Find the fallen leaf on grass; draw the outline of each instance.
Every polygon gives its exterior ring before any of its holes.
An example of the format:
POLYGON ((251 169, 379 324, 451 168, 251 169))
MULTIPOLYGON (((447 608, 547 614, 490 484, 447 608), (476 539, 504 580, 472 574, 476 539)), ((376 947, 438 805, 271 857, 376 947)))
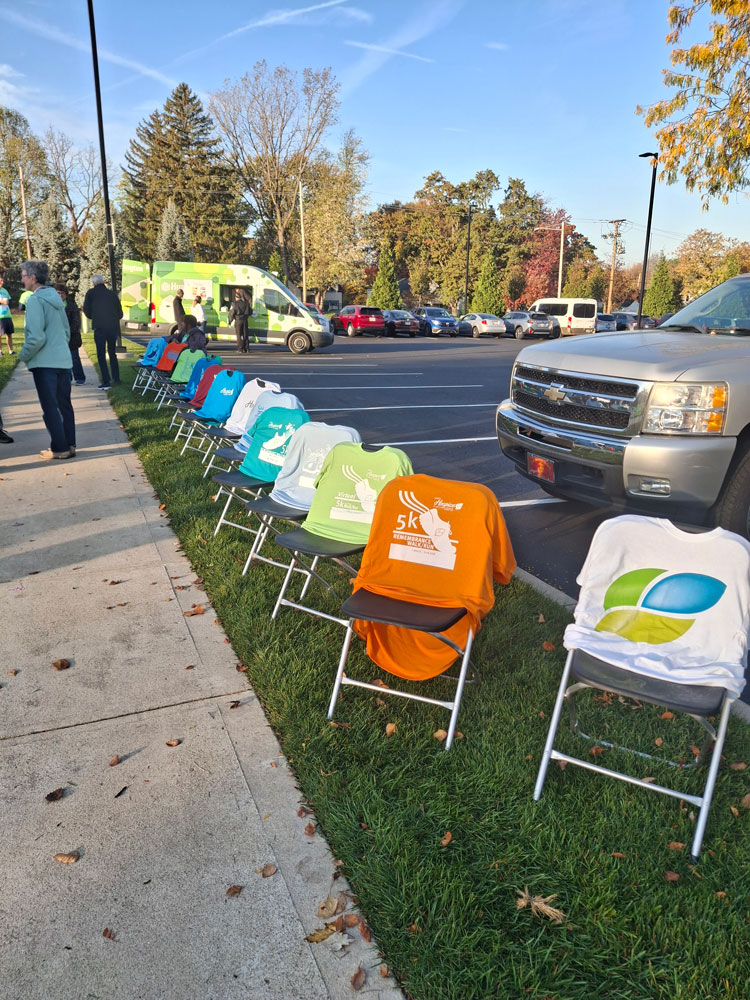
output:
POLYGON ((613 858, 624 859, 626 858, 626 855, 620 852, 613 852, 612 855, 613 858))
POLYGON ((739 817, 739 810, 734 805, 730 805, 730 810, 733 816, 738 817, 739 817))
POLYGON ((444 742, 447 737, 447 731, 443 729, 438 729, 433 733, 433 737, 440 742, 444 742))
POLYGON ((386 702, 381 698, 378 696, 376 696, 375 701, 376 705, 381 708, 386 706, 386 702))
POLYGON ((385 729, 385 734, 387 738, 395 734, 397 730, 397 726, 396 723, 387 723, 385 729))
POLYGON ((119 797, 127 790, 128 786, 124 786, 115 794, 114 798, 118 798, 119 797))
POLYGON ((655 777, 651 776, 647 776, 642 779, 641 780, 646 783, 652 783, 655 781, 655 777))
POLYGON ((453 840, 451 831, 447 831, 440 841, 441 846, 446 847, 453 840))
POLYGON ((80 856, 79 852, 75 851, 67 853, 59 853, 54 856, 55 860, 62 864, 74 864, 79 860, 80 856))
POLYGON ((679 851, 684 850, 685 844, 681 842, 672 841, 667 845, 667 849, 672 850, 679 851))
POLYGON ((555 644, 547 640, 542 642, 542 648, 546 651, 553 651, 555 648, 555 644))
POLYGON ((241 702, 238 698, 237 700, 234 700, 229 703, 229 709, 236 709, 240 707, 241 702))
POLYGON ((261 869, 255 870, 265 879, 273 876, 277 871, 277 867, 271 863, 267 863, 261 869))
POLYGON ((226 892, 226 896, 230 898, 237 896, 242 892, 244 886, 240 885, 233 885, 228 888, 226 892))
POLYGON ((562 770, 565 770, 566 767, 568 762, 564 760, 557 760, 556 762, 558 767, 562 770))
POLYGON ((52 668, 58 671, 62 671, 67 669, 71 666, 69 660, 62 658, 54 660, 51 664, 52 668))
POLYGON ((746 809, 750 809, 750 793, 746 793, 742 798, 739 803, 740 807, 746 809))
POLYGON ((729 765, 731 770, 739 772, 746 770, 747 766, 746 762, 734 762, 729 765))
POLYGON ((659 717, 663 720, 669 720, 674 718, 676 716, 670 711, 666 711, 659 717))
POLYGON ((663 743, 663 738, 659 737, 656 737, 654 741, 654 745, 658 747, 661 747, 663 743))
POLYGON ((333 924, 327 924, 325 927, 317 929, 306 936, 305 941, 312 943, 319 943, 325 940, 335 933, 335 928, 333 924))
POLYGON ((304 833, 307 837, 313 837, 315 834, 315 825, 312 821, 305 826, 304 833))
POLYGON ((52 802, 60 800, 64 794, 64 788, 60 787, 47 794, 45 798, 47 802, 52 802))
POLYGON ((371 683, 381 688, 388 690, 389 686, 379 678, 375 678, 371 683))
POLYGON ((349 722, 343 722, 329 721, 329 726, 336 728, 341 728, 346 730, 350 730, 351 726, 349 722))
POLYGON ((102 933, 103 937, 109 940, 115 940, 115 932, 108 928, 105 928, 102 933))
POLYGON ((166 504, 162 503, 163 504, 159 504, 158 508, 159 510, 163 510, 166 508, 166 504))
POLYGON ((175 738, 170 740, 166 742, 166 746, 171 747, 175 747, 181 744, 182 740, 180 739, 175 738))
POLYGON ((555 923, 559 924, 564 922, 566 918, 562 910, 549 905, 551 901, 557 898, 555 894, 545 897, 531 895, 527 887, 522 891, 517 891, 516 907, 519 909, 530 907, 533 915, 545 917, 555 923))
POLYGON ((541 624, 545 623, 546 620, 544 614, 540 613, 537 618, 537 623, 541 624))
POLYGON ((111 760, 109 763, 110 768, 111 767, 116 766, 121 762, 121 759, 119 755, 115 755, 111 760))
POLYGON ((352 976, 350 980, 353 990, 359 991, 366 982, 366 974, 360 965, 352 976))
POLYGON ((697 746, 691 744, 690 748, 691 752, 696 756, 700 756, 701 751, 700 750, 697 746))
POLYGON ((205 608, 201 605, 196 605, 188 611, 184 612, 184 617, 189 617, 197 615, 203 615, 205 612, 205 608))
POLYGON ((664 871, 664 877, 666 881, 671 882, 678 882, 680 877, 679 874, 670 870, 664 871))
POLYGON ((600 746, 594 746, 589 749, 589 754, 592 756, 600 756, 603 752, 603 748, 600 746))
POLYGON ((718 890, 715 894, 717 898, 726 898, 727 894, 725 891, 718 890))

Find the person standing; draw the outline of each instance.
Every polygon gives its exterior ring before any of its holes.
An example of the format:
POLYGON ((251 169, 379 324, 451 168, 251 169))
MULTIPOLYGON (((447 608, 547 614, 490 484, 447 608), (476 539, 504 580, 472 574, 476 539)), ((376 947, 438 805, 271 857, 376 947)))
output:
POLYGON ((236 336, 237 347, 238 353, 247 353, 249 349, 249 342, 247 321, 252 314, 251 304, 248 300, 243 289, 236 288, 235 297, 230 307, 228 317, 230 322, 233 322, 236 336))
POLYGON ((92 322, 98 361, 101 373, 102 381, 98 388, 104 390, 109 389, 112 384, 120 384, 119 367, 116 352, 116 342, 120 329, 119 322, 123 314, 120 302, 115 292, 107 287, 101 274, 93 274, 92 279, 92 288, 87 291, 83 306, 83 312, 92 322), (111 367, 112 382, 107 362, 108 353, 111 367))
POLYGON ((9 355, 14 355, 12 340, 14 329, 10 307, 10 294, 3 285, 3 279, 0 275, 0 330, 5 336, 9 355))
POLYGON ((173 301, 173 307, 174 321, 179 325, 186 315, 182 300, 184 293, 183 289, 179 288, 175 294, 173 301))
POLYGON ((63 301, 70 330, 70 338, 69 345, 72 362, 72 374, 76 385, 84 385, 86 380, 79 353, 82 344, 80 312, 72 296, 64 283, 58 283, 54 286, 63 301))
POLYGON ((31 293, 26 302, 26 319, 25 342, 19 353, 19 360, 23 361, 32 374, 42 409, 44 422, 50 435, 50 448, 39 452, 43 459, 70 459, 76 455, 75 418, 70 396, 72 363, 69 347, 70 330, 63 302, 58 292, 47 286, 48 266, 45 261, 29 260, 22 263, 21 280, 25 289, 31 293))
POLYGON ((200 295, 196 295, 192 306, 191 313, 196 319, 198 325, 205 333, 205 328, 206 320, 205 311, 202 304, 202 299, 200 295))
POLYGON ((0 443, 7 444, 13 443, 14 439, 3 429, 2 415, 0 413, 0 443))

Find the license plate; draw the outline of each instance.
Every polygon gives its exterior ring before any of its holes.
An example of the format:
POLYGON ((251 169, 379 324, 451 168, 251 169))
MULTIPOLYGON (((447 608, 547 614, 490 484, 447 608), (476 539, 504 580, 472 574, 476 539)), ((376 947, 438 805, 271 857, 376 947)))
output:
POLYGON ((555 481, 554 461, 527 452, 527 469, 530 474, 539 479, 554 483, 555 481))
POLYGON ((369 318, 371 323, 375 323, 377 321, 376 317, 372 316, 369 318))

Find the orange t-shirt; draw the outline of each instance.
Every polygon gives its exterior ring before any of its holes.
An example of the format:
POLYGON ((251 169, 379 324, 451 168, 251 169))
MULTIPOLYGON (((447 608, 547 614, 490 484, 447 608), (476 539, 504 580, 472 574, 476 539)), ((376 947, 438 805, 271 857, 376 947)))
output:
MULTIPOLYGON (((516 565, 506 526, 495 495, 483 485, 421 475, 399 477, 385 486, 377 501, 372 528, 353 587, 355 591, 363 587, 379 595, 437 607, 464 608, 467 614, 444 634, 463 648, 470 628, 476 636, 483 617, 494 605, 493 581, 508 584, 516 565)), ((366 641, 368 656, 383 669, 408 680, 426 680, 447 670, 457 657, 455 650, 426 633, 373 622, 355 621, 354 630, 366 641)))

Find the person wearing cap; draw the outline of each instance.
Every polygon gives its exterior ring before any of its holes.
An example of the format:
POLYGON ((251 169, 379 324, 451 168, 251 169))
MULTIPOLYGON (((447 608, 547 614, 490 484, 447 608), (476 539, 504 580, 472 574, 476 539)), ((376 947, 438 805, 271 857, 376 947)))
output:
POLYGON ((104 390, 109 389, 112 384, 120 384, 119 367, 116 352, 116 343, 120 330, 119 322, 123 315, 121 304, 115 292, 107 287, 101 274, 94 274, 91 279, 93 287, 88 290, 84 299, 83 311, 92 323, 97 354, 97 359, 100 369, 102 381, 98 388, 104 390), (110 373, 107 363, 107 353, 110 361, 112 381, 110 383, 110 373))

